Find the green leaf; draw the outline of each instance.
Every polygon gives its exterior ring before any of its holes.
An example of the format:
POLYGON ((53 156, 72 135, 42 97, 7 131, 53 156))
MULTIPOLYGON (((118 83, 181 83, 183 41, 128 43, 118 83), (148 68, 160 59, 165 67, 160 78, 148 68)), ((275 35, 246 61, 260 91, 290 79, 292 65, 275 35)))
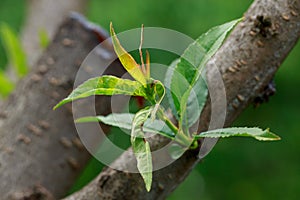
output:
POLYGON ((140 64, 137 64, 133 57, 122 47, 115 33, 111 22, 110 27, 110 29, 112 41, 114 48, 115 51, 120 61, 124 67, 133 78, 138 81, 143 85, 146 85, 146 80, 145 76, 142 71, 139 65, 140 64))
POLYGON ((28 70, 28 67, 26 59, 26 55, 23 49, 20 41, 17 36, 17 35, 7 24, 3 23, 2 23, 0 27, 0 32, 2 41, 6 52, 10 62, 15 69, 18 76, 21 77, 27 74, 28 70))
POLYGON ((187 48, 177 63, 173 70, 171 81, 170 85, 170 89, 172 93, 171 98, 169 98, 170 104, 175 106, 175 112, 180 118, 183 114, 188 116, 184 116, 189 120, 183 120, 185 126, 190 127, 199 117, 206 101, 207 91, 206 86, 201 86, 200 90, 200 84, 204 84, 203 80, 200 80, 201 74, 207 62, 215 53, 220 47, 228 34, 232 29, 240 20, 236 20, 231 22, 215 27, 211 29, 206 33, 202 35, 193 43, 187 48), (193 90, 194 94, 190 95, 193 90), (182 106, 187 106, 184 108, 180 107, 182 106), (181 112, 188 112, 184 113, 181 112))
POLYGON ((166 94, 168 102, 173 114, 177 119, 177 120, 179 119, 177 109, 176 109, 174 101, 175 101, 175 97, 172 96, 174 95, 173 93, 170 89, 171 87, 171 83, 174 71, 176 66, 180 61, 180 59, 175 59, 169 66, 167 70, 164 82, 164 84, 166 88, 166 94))
MULTIPOLYGON (((188 112, 188 117, 187 115, 189 126, 189 127, 193 125, 198 119, 205 104, 207 98, 208 92, 206 82, 204 78, 200 77, 196 82, 193 87, 190 94, 187 99, 185 102, 187 101, 186 106, 188 111, 192 111, 193 112, 188 112)), ((171 83, 173 76, 173 75, 175 68, 180 61, 180 59, 177 59, 172 62, 167 71, 166 76, 164 83, 166 88, 171 88, 171 83)), ((177 112, 177 110, 175 106, 174 99, 178 99, 175 96, 173 99, 173 95, 177 96, 175 95, 177 94, 173 93, 170 89, 166 89, 166 94, 169 104, 174 116, 179 120, 179 112, 177 112)))
POLYGON ((165 88, 163 84, 164 83, 162 83, 158 80, 154 80, 153 83, 154 83, 153 90, 154 90, 153 93, 155 101, 156 104, 160 104, 163 99, 165 95, 165 88))
POLYGON ((115 95, 120 94, 124 95, 137 96, 147 97, 144 88, 139 82, 126 79, 122 79, 117 77, 107 75, 107 76, 92 78, 86 81, 79 86, 75 89, 73 91, 68 97, 64 99, 55 106, 54 109, 55 109, 69 102, 94 95, 115 95))
POLYGON ((131 142, 134 154, 135 154, 137 161, 137 167, 145 183, 147 191, 149 192, 151 188, 152 180, 152 158, 151 153, 150 146, 148 142, 145 138, 144 130, 143 129, 143 125, 150 115, 153 109, 153 107, 148 107, 144 109, 143 109, 136 113, 133 120, 131 134, 131 142))
POLYGON ((186 116, 188 120, 187 122, 188 126, 189 127, 190 127, 198 120, 207 100, 208 90, 206 83, 207 82, 203 79, 205 78, 200 77, 196 82, 191 91, 187 101, 185 101, 186 103, 187 108, 186 109, 186 116))
POLYGON ((273 141, 280 140, 281 138, 275 134, 269 131, 269 129, 263 130, 259 128, 236 127, 235 127, 230 127, 232 128, 227 128, 212 130, 200 133, 199 135, 195 135, 195 139, 204 138, 208 137, 209 138, 216 138, 220 137, 222 138, 238 136, 241 137, 252 137, 260 141, 273 141))
MULTIPOLYGON (((113 113, 106 116, 93 116, 80 118, 75 121, 75 122, 79 123, 94 122, 101 122, 107 125, 113 126, 130 130, 132 129, 132 124, 134 116, 134 114, 130 113, 113 113)), ((166 126, 164 122, 160 120, 153 120, 147 119, 143 126, 143 130, 146 132, 153 133, 158 133, 162 135, 171 139, 173 139, 175 136, 171 129, 167 126, 166 126)))
POLYGON ((205 80, 201 77, 200 77, 192 88, 185 93, 184 94, 181 100, 181 104, 180 111, 181 115, 179 119, 179 129, 183 130, 184 134, 189 132, 189 127, 191 127, 198 120, 207 100, 208 91, 207 86, 205 80))
POLYGON ((14 83, 7 77, 6 76, 4 73, 0 71, 0 95, 4 97, 8 96, 12 91, 15 87, 14 83))

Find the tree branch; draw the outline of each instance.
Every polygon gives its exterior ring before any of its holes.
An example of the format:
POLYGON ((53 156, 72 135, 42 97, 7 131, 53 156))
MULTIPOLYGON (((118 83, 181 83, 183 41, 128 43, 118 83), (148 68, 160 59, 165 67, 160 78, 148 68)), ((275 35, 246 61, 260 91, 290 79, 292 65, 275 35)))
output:
MULTIPOLYGON (((52 111, 53 106, 64 97, 72 90, 73 84, 77 71, 83 60, 93 48, 106 38, 106 36, 101 29, 89 24, 77 15, 73 15, 65 20, 59 28, 54 39, 50 45, 33 68, 32 72, 24 79, 20 81, 14 93, 5 101, 0 110, 0 167, 1 171, 0 176, 0 189, 1 199, 31 199, 35 197, 38 199, 51 199, 50 196, 56 199, 62 197, 69 189, 78 175, 86 164, 90 157, 77 136, 73 120, 71 106, 52 111)), ((124 71, 120 64, 114 62, 115 75, 122 75, 124 71)), ((106 98, 99 98, 100 103, 110 105, 110 100, 106 98)), ((101 110, 106 113, 110 111, 108 106, 101 110)), ((109 50, 101 49, 108 54, 113 54, 109 50)))
MULTIPOLYGON (((218 72, 210 66, 216 65, 221 73, 225 84, 227 101, 227 112, 225 126, 230 125, 237 116, 259 95, 264 91, 264 89, 273 77, 278 68, 286 57, 297 41, 300 35, 300 4, 299 0, 281 0, 277 1, 269 0, 256 0, 251 6, 247 12, 243 21, 234 30, 230 35, 224 44, 208 64, 207 69, 207 76, 209 88, 219 88, 214 79, 218 72)), ((87 199, 91 200, 108 199, 165 199, 186 177, 193 168, 200 160, 198 157, 199 150, 187 151, 182 157, 167 167, 154 172, 152 189, 149 193, 145 190, 141 176, 138 174, 132 174, 108 168, 102 171, 100 175, 93 181, 80 191, 66 198, 66 200, 80 200, 87 199)), ((119 169, 126 169, 126 166, 132 165, 136 162, 134 156, 131 151, 127 151, 116 160, 113 165, 119 169)), ((210 101, 208 102, 200 118, 201 123, 200 130, 207 130, 211 115, 210 101)), ((150 140, 152 151, 158 148, 170 141, 157 136, 150 140)), ((224 98, 220 94, 217 98, 224 98)), ((221 90, 216 90, 217 95, 221 90)))

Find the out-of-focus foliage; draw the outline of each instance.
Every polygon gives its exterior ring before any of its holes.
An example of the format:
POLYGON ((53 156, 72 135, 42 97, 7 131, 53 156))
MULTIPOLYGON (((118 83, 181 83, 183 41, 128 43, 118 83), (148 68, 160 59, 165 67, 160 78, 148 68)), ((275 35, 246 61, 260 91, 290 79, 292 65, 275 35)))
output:
POLYGON ((0 71, 0 97, 5 97, 9 95, 14 88, 15 85, 12 82, 5 74, 4 72, 0 71))
POLYGON ((15 71, 18 76, 21 77, 27 74, 28 68, 26 59, 26 55, 24 51, 20 41, 17 35, 7 24, 3 23, 1 24, 0 25, 0 37, 2 42, 4 46, 5 51, 9 61, 9 64, 11 64, 15 71))
MULTIPOLYGON (((1 0, 0 3, 0 22, 4 22, 8 24, 13 30, 19 31, 21 27, 25 14, 25 5, 26 1, 14 0, 1 0)), ((7 63, 7 57, 5 53, 4 48, 1 41, 0 42, 0 69, 3 69, 7 63)))
POLYGON ((14 30, 19 30, 24 16, 24 6, 25 2, 16 0, 2 0, 0 3, 0 97, 5 97, 9 95, 14 88, 14 83, 5 75, 4 69, 8 63, 8 58, 10 64, 14 67, 16 72, 19 76, 23 76, 27 73, 27 69, 26 58, 24 53, 19 39, 16 32, 14 30))
MULTIPOLYGON (((10 26, 5 23, 2 22, 2 24, 0 24, 0 38, 3 43, 6 55, 7 55, 8 59, 8 63, 13 67, 14 71, 18 77, 21 77, 27 74, 28 70, 27 62, 26 59, 26 55, 22 47, 21 42, 16 33, 12 30, 10 26)), ((0 97, 5 97, 9 95, 13 90, 14 88, 14 83, 10 79, 5 73, 4 69, 0 69, 0 97)))

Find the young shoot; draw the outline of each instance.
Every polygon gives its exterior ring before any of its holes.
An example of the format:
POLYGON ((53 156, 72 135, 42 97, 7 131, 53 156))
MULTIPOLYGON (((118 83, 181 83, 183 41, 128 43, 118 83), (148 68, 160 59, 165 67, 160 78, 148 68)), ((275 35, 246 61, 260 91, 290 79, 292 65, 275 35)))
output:
POLYGON ((240 20, 235 20, 213 28, 206 33, 202 35, 186 49, 182 56, 178 59, 173 67, 174 73, 170 77, 172 95, 168 99, 171 108, 178 121, 178 127, 166 114, 164 108, 160 105, 166 93, 165 86, 160 80, 156 80, 150 77, 150 56, 148 51, 146 51, 146 62, 144 62, 142 49, 144 26, 141 29, 141 35, 139 49, 140 65, 134 59, 122 46, 115 33, 112 23, 110 25, 110 30, 112 42, 115 52, 121 63, 134 80, 124 79, 113 76, 106 75, 90 79, 80 85, 67 97, 57 104, 54 108, 55 109, 69 102, 95 95, 125 95, 142 97, 148 101, 150 105, 140 110, 135 114, 129 113, 113 113, 106 116, 88 116, 76 120, 77 123, 90 122, 101 122, 105 124, 131 130, 131 142, 132 148, 137 160, 137 167, 145 183, 146 190, 150 192, 152 181, 152 160, 151 151, 149 143, 145 137, 145 132, 159 134, 177 142, 183 149, 196 148, 198 144, 197 140, 201 138, 231 137, 235 136, 250 137, 260 141, 273 141, 281 139, 278 136, 270 132, 269 129, 264 130, 257 128, 226 128, 197 133, 189 133, 191 127, 199 118, 207 99, 208 89, 201 75, 205 68, 207 62, 215 53, 220 47, 230 32, 240 20), (200 47, 204 53, 200 56, 195 48, 200 47), (185 61, 196 60, 197 65, 185 61), (162 130, 159 125, 162 123, 166 124, 162 130), (183 76, 186 80, 187 84, 181 82, 183 76), (192 90, 196 93, 192 96, 192 90))

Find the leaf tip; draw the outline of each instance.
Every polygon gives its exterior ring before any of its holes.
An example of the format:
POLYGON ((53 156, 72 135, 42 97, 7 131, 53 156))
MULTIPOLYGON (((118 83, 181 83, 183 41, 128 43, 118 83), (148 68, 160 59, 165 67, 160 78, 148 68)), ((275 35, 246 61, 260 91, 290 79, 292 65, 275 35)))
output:
POLYGON ((54 111, 58 108, 60 107, 60 103, 59 103, 53 107, 52 110, 54 111))
POLYGON ((277 141, 281 140, 281 137, 277 136, 274 140, 277 141))
POLYGON ((281 137, 269 131, 271 130, 268 128, 264 131, 270 136, 270 140, 273 141, 277 141, 281 140, 281 137))
POLYGON ((150 183, 146 183, 146 188, 147 192, 150 192, 151 188, 152 182, 148 182, 150 183))
POLYGON ((67 99, 63 99, 63 100, 56 104, 52 109, 53 110, 55 110, 65 104, 69 102, 69 100, 67 99))
POLYGON ((110 32, 111 36, 114 36, 115 34, 114 27, 113 29, 113 24, 114 23, 110 22, 110 32))

